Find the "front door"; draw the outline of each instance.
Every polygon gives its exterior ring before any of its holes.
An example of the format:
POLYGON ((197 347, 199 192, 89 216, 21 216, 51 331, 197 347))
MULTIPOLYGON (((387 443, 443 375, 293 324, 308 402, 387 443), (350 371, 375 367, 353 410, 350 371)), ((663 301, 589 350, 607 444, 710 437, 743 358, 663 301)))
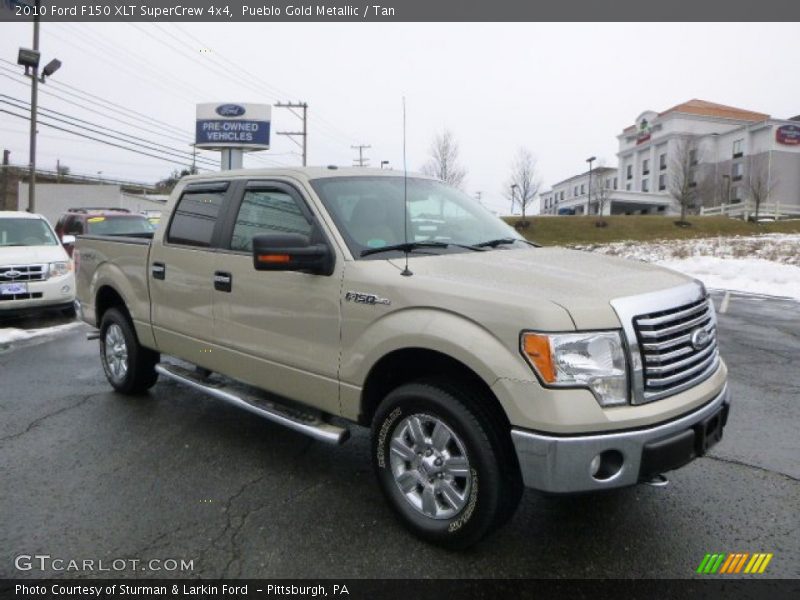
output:
POLYGON ((275 393, 298 400, 334 414, 339 412, 338 385, 341 279, 343 270, 341 257, 337 256, 335 272, 329 276, 290 272, 256 271, 253 264, 252 239, 257 234, 295 233, 330 244, 311 206, 299 190, 285 181, 250 181, 238 191, 231 214, 236 216, 226 225, 214 263, 214 274, 217 282, 213 297, 214 337, 224 356, 224 373, 275 393))

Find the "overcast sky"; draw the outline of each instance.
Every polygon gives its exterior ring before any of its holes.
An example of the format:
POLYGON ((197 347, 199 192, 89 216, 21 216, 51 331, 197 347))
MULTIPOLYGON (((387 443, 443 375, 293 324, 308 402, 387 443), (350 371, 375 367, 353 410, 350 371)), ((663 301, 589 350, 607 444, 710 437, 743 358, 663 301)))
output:
MULTIPOLYGON (((309 164, 351 165, 355 152, 349 146, 364 143, 373 167, 388 159, 394 168, 402 168, 402 95, 407 99, 409 169, 418 169, 425 160, 433 135, 446 127, 455 134, 468 173, 465 188, 470 193, 481 191, 484 202, 495 210, 508 212, 508 202, 503 195, 511 161, 518 146, 526 146, 536 155, 544 187, 584 170, 586 156, 595 155, 606 165, 616 166, 617 135, 646 109, 662 110, 694 97, 789 118, 800 113, 800 78, 796 75, 800 49, 800 25, 792 24, 379 24, 375 23, 153 24, 43 24, 41 30, 42 61, 58 56, 64 65, 40 93, 40 106, 186 151, 193 138, 195 103, 212 101, 273 103, 279 100, 303 100, 309 103, 309 164), (78 101, 61 82, 174 126, 179 132, 144 118, 108 113, 131 123, 127 125, 97 114, 98 106, 78 101)), ((41 126, 38 157, 40 167, 54 169, 58 158, 75 173, 96 174, 152 183, 181 166, 119 150, 41 126)), ((301 123, 286 110, 273 108, 272 149, 246 161, 246 166, 301 163, 295 145, 274 131, 297 130, 301 123)), ((28 163, 27 122, 0 112, 0 147, 11 149, 14 164, 28 163)), ((32 25, 0 24, 0 58, 15 63, 18 46, 31 47, 32 25)), ((0 61, 0 94, 29 101, 29 84, 17 75, 22 69, 0 61)), ((203 153, 216 161, 218 153, 203 153)))

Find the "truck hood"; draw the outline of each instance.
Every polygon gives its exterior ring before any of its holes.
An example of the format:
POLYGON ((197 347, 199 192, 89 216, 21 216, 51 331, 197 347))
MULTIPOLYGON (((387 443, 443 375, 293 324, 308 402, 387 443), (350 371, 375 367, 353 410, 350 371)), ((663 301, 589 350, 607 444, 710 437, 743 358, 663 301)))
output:
MULTIPOLYGON (((411 255, 410 267, 418 284, 423 285, 423 279, 434 285, 448 282, 453 293, 461 295, 464 287, 492 288, 506 297, 517 296, 519 303, 552 302, 568 311, 577 329, 587 329, 619 327, 619 321, 609 302, 616 298, 637 295, 680 286, 693 279, 679 273, 646 263, 586 252, 553 247, 541 248, 499 249, 482 252, 471 252, 430 256, 411 255)), ((392 264, 402 269, 403 260, 393 259, 392 264)))
POLYGON ((0 246, 0 266, 40 264, 52 262, 61 262, 69 260, 68 256, 62 246, 60 245, 38 246, 0 246))

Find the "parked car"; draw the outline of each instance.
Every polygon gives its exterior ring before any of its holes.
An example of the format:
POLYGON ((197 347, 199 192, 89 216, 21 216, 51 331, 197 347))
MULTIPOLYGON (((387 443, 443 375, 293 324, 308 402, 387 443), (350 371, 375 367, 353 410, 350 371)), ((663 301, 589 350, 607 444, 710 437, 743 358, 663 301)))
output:
POLYGON ((162 375, 327 443, 343 443, 354 425, 372 428, 371 458, 382 492, 403 523, 420 537, 451 548, 466 548, 512 516, 524 486, 555 493, 595 492, 650 481, 693 460, 721 439, 728 412, 727 370, 717 351, 715 310, 701 282, 657 266, 562 248, 543 248, 529 242, 471 198, 435 179, 370 169, 301 168, 281 170, 230 171, 182 179, 169 199, 163 226, 149 239, 83 235, 77 242, 79 306, 84 320, 99 329, 100 359, 110 385, 122 394, 142 393, 162 375))
MULTIPOLYGON (((135 236, 140 235, 150 235, 155 227, 145 215, 133 213, 126 209, 118 208, 72 208, 60 217, 55 227, 55 231, 63 243, 63 236, 75 236, 87 234, 135 236)), ((64 243, 67 252, 71 257, 73 250, 73 243, 64 243)))
POLYGON ((58 310, 67 315, 74 315, 75 284, 72 262, 59 241, 52 227, 43 216, 24 212, 0 211, 0 318, 44 310, 58 310))

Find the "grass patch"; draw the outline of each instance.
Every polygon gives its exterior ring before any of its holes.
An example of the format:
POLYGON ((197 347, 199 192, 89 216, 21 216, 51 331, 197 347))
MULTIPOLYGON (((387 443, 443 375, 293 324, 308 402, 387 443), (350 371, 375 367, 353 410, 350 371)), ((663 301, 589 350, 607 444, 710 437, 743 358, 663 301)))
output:
MULTIPOLYGON (((800 219, 772 222, 752 223, 720 216, 686 217, 691 226, 683 227, 676 226, 675 217, 648 215, 622 215, 603 217, 608 226, 596 227, 597 216, 525 217, 530 223, 529 227, 520 231, 527 239, 543 245, 561 245, 595 243, 601 244, 626 240, 643 241, 696 238, 721 236, 752 235, 768 233, 800 233, 800 219)), ((512 225, 520 218, 508 216, 505 221, 512 225)))

